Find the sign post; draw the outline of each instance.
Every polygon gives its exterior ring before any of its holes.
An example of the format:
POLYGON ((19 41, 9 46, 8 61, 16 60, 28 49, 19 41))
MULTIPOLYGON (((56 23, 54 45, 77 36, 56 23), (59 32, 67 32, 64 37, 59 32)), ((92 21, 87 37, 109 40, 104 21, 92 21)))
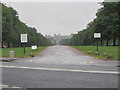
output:
MULTIPOLYGON (((28 42, 27 38, 27 34, 20 34, 21 38, 21 43, 27 43, 28 42)), ((25 55, 25 45, 24 47, 24 51, 23 49, 25 55)))
MULTIPOLYGON (((94 38, 99 39, 100 37, 101 39, 101 33, 94 33, 94 38)), ((97 52, 98 50, 98 40, 97 41, 97 52)))

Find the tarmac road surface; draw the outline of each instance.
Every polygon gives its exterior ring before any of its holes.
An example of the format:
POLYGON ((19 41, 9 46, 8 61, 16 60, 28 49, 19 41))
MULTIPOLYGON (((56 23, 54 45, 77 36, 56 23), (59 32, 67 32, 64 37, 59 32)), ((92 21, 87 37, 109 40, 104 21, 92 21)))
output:
POLYGON ((33 58, 20 58, 15 61, 11 62, 2 62, 2 65, 0 66, 2 69, 2 84, 16 87, 29 88, 118 88, 118 67, 115 67, 119 64, 118 63, 117 61, 108 61, 100 60, 90 56, 88 56, 79 51, 67 46, 50 46, 44 50, 35 57, 33 58))

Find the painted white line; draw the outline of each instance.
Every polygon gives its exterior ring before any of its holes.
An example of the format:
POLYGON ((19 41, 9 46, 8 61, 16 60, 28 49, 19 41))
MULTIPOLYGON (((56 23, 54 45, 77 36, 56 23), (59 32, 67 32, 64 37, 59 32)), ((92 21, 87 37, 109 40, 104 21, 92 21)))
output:
POLYGON ((0 83, 0 87, 5 88, 20 88, 22 87, 18 87, 9 85, 1 85, 0 83))
POLYGON ((73 72, 82 72, 95 73, 108 74, 120 74, 120 72, 114 71, 102 71, 88 70, 81 70, 69 69, 65 69, 51 68, 45 68, 33 67, 29 67, 15 66, 2 66, 4 65, 0 66, 0 68, 12 68, 25 69, 37 70, 41 70, 52 71, 60 71, 73 72))
POLYGON ((91 63, 95 63, 93 62, 88 62, 91 63))
POLYGON ((82 63, 86 63, 88 62, 84 62, 82 63))

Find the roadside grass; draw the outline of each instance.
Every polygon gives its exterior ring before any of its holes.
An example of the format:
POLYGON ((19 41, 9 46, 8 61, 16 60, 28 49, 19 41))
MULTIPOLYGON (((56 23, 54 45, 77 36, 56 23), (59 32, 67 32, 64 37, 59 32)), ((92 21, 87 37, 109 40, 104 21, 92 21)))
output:
POLYGON ((40 51, 42 51, 43 49, 47 48, 46 46, 42 46, 37 48, 37 50, 34 50, 32 51, 31 47, 25 47, 26 53, 24 54, 23 50, 24 51, 23 47, 18 47, 18 48, 0 48, 0 51, 2 51, 0 52, 0 57, 9 57, 9 53, 10 51, 14 51, 14 55, 15 55, 15 57, 31 57, 29 56, 30 53, 36 54, 35 55, 38 54, 40 51), (2 54, 1 54, 2 53, 2 54))
POLYGON ((107 58, 103 55, 104 53, 111 54, 114 56, 114 60, 119 60, 120 58, 118 58, 118 46, 99 46, 99 51, 97 51, 101 54, 99 55, 95 55, 96 50, 96 46, 72 46, 72 47, 77 49, 87 54, 88 55, 98 58, 102 59, 106 59, 107 58), (92 51, 93 53, 92 54, 88 54, 88 51, 92 51))

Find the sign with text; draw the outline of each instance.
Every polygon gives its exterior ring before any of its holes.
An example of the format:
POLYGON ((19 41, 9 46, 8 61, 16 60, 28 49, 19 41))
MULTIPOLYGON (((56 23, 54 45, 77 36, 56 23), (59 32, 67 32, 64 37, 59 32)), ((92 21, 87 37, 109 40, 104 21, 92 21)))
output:
POLYGON ((94 38, 101 38, 101 33, 94 33, 94 38))
POLYGON ((31 46, 31 49, 37 49, 37 45, 33 45, 35 46, 31 46))
POLYGON ((27 34, 21 34, 21 43, 25 43, 28 42, 27 39, 27 34))

